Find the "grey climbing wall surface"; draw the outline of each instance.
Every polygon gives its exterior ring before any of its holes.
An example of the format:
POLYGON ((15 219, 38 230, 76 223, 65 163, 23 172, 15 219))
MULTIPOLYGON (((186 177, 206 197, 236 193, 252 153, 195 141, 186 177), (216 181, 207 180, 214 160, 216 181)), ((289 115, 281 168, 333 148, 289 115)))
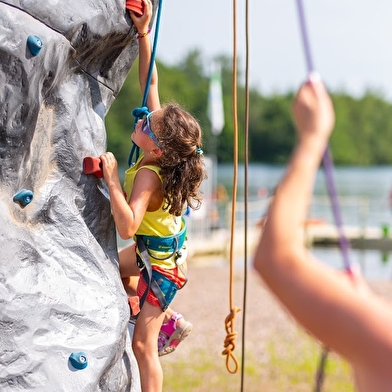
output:
POLYGON ((83 157, 98 156, 106 150, 106 133, 104 118, 121 87, 137 55, 137 43, 130 18, 125 11, 125 0, 116 0, 0 0, 0 391, 78 392, 101 391, 136 391, 140 389, 137 366, 131 350, 128 329, 129 310, 119 274, 115 230, 107 194, 103 180, 83 173, 83 157))

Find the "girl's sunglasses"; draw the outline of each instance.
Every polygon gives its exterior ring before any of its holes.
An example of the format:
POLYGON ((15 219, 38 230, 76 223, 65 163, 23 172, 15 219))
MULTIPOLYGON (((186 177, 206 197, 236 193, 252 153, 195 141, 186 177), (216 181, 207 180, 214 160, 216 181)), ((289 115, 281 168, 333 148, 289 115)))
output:
POLYGON ((151 138, 157 146, 157 147, 162 148, 161 144, 159 143, 158 139, 154 133, 153 132, 150 125, 150 117, 152 116, 153 112, 150 112, 145 118, 142 123, 142 132, 151 138))

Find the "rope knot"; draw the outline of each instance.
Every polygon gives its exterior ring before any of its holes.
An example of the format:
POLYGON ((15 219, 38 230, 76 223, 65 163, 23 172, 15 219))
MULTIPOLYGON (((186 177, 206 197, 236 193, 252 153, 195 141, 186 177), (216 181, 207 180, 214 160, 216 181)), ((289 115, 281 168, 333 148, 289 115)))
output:
POLYGON ((237 307, 231 308, 230 314, 226 317, 225 322, 225 327, 227 335, 225 339, 224 344, 225 349, 222 351, 222 355, 226 355, 226 367, 229 372, 233 374, 237 372, 239 367, 238 361, 236 357, 233 352, 235 348, 235 340, 238 334, 237 331, 234 331, 234 323, 236 315, 241 309, 237 307), (234 363, 234 369, 230 365, 230 358, 234 363))
POLYGON ((132 114, 135 118, 135 123, 145 115, 147 115, 150 113, 146 105, 141 107, 137 107, 132 110, 132 114))

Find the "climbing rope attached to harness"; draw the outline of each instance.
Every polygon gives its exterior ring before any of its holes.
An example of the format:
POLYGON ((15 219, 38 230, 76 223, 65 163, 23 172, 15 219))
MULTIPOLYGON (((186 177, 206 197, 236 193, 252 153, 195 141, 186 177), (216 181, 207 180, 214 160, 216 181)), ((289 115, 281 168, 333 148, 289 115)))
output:
MULTIPOLYGON (((132 111, 132 115, 135 117, 134 124, 134 129, 139 119, 140 120, 144 116, 150 113, 147 104, 148 97, 156 55, 158 39, 160 27, 163 0, 159 0, 156 20, 154 37, 153 46, 147 79, 142 101, 141 107, 136 108, 132 111)), ((133 156, 136 154, 135 162, 139 156, 140 152, 140 148, 134 142, 129 155, 128 162, 128 167, 132 166, 133 162, 133 156)))
MULTIPOLYGON (((157 298, 163 311, 165 311, 168 306, 164 296, 158 285, 152 276, 152 269, 149 257, 148 249, 141 236, 137 236, 137 245, 141 255, 140 259, 137 258, 139 267, 147 284, 147 287, 140 301, 139 309, 142 307, 151 288, 157 298)), ((153 47, 145 90, 143 95, 142 106, 132 110, 132 114, 135 118, 134 123, 134 129, 138 121, 149 114, 150 112, 146 104, 147 102, 152 75, 155 59, 161 12, 162 4, 162 0, 160 0, 158 8, 158 13, 153 47)), ((128 167, 132 166, 135 153, 136 155, 135 161, 137 161, 140 154, 140 148, 134 142, 132 145, 128 160, 128 167)))
MULTIPOLYGON (((327 188, 331 202, 335 224, 337 228, 339 237, 339 243, 343 258, 344 267, 348 273, 351 269, 348 248, 348 241, 344 234, 342 221, 337 194, 333 177, 333 163, 329 147, 328 145, 323 156, 323 166, 326 178, 326 182, 327 188)), ((308 76, 310 79, 315 71, 314 69, 306 26, 302 0, 297 0, 297 6, 302 39, 306 61, 308 76)), ((325 371, 325 367, 329 350, 326 346, 322 352, 316 376, 315 392, 320 392, 322 387, 325 371)))

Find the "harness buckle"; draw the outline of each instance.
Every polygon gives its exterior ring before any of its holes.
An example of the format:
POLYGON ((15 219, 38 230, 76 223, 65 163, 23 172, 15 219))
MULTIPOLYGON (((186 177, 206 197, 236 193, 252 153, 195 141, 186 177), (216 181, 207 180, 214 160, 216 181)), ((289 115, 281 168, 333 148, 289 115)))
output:
POLYGON ((136 259, 136 263, 140 271, 141 271, 145 268, 145 264, 140 256, 137 253, 136 257, 137 255, 136 259))

